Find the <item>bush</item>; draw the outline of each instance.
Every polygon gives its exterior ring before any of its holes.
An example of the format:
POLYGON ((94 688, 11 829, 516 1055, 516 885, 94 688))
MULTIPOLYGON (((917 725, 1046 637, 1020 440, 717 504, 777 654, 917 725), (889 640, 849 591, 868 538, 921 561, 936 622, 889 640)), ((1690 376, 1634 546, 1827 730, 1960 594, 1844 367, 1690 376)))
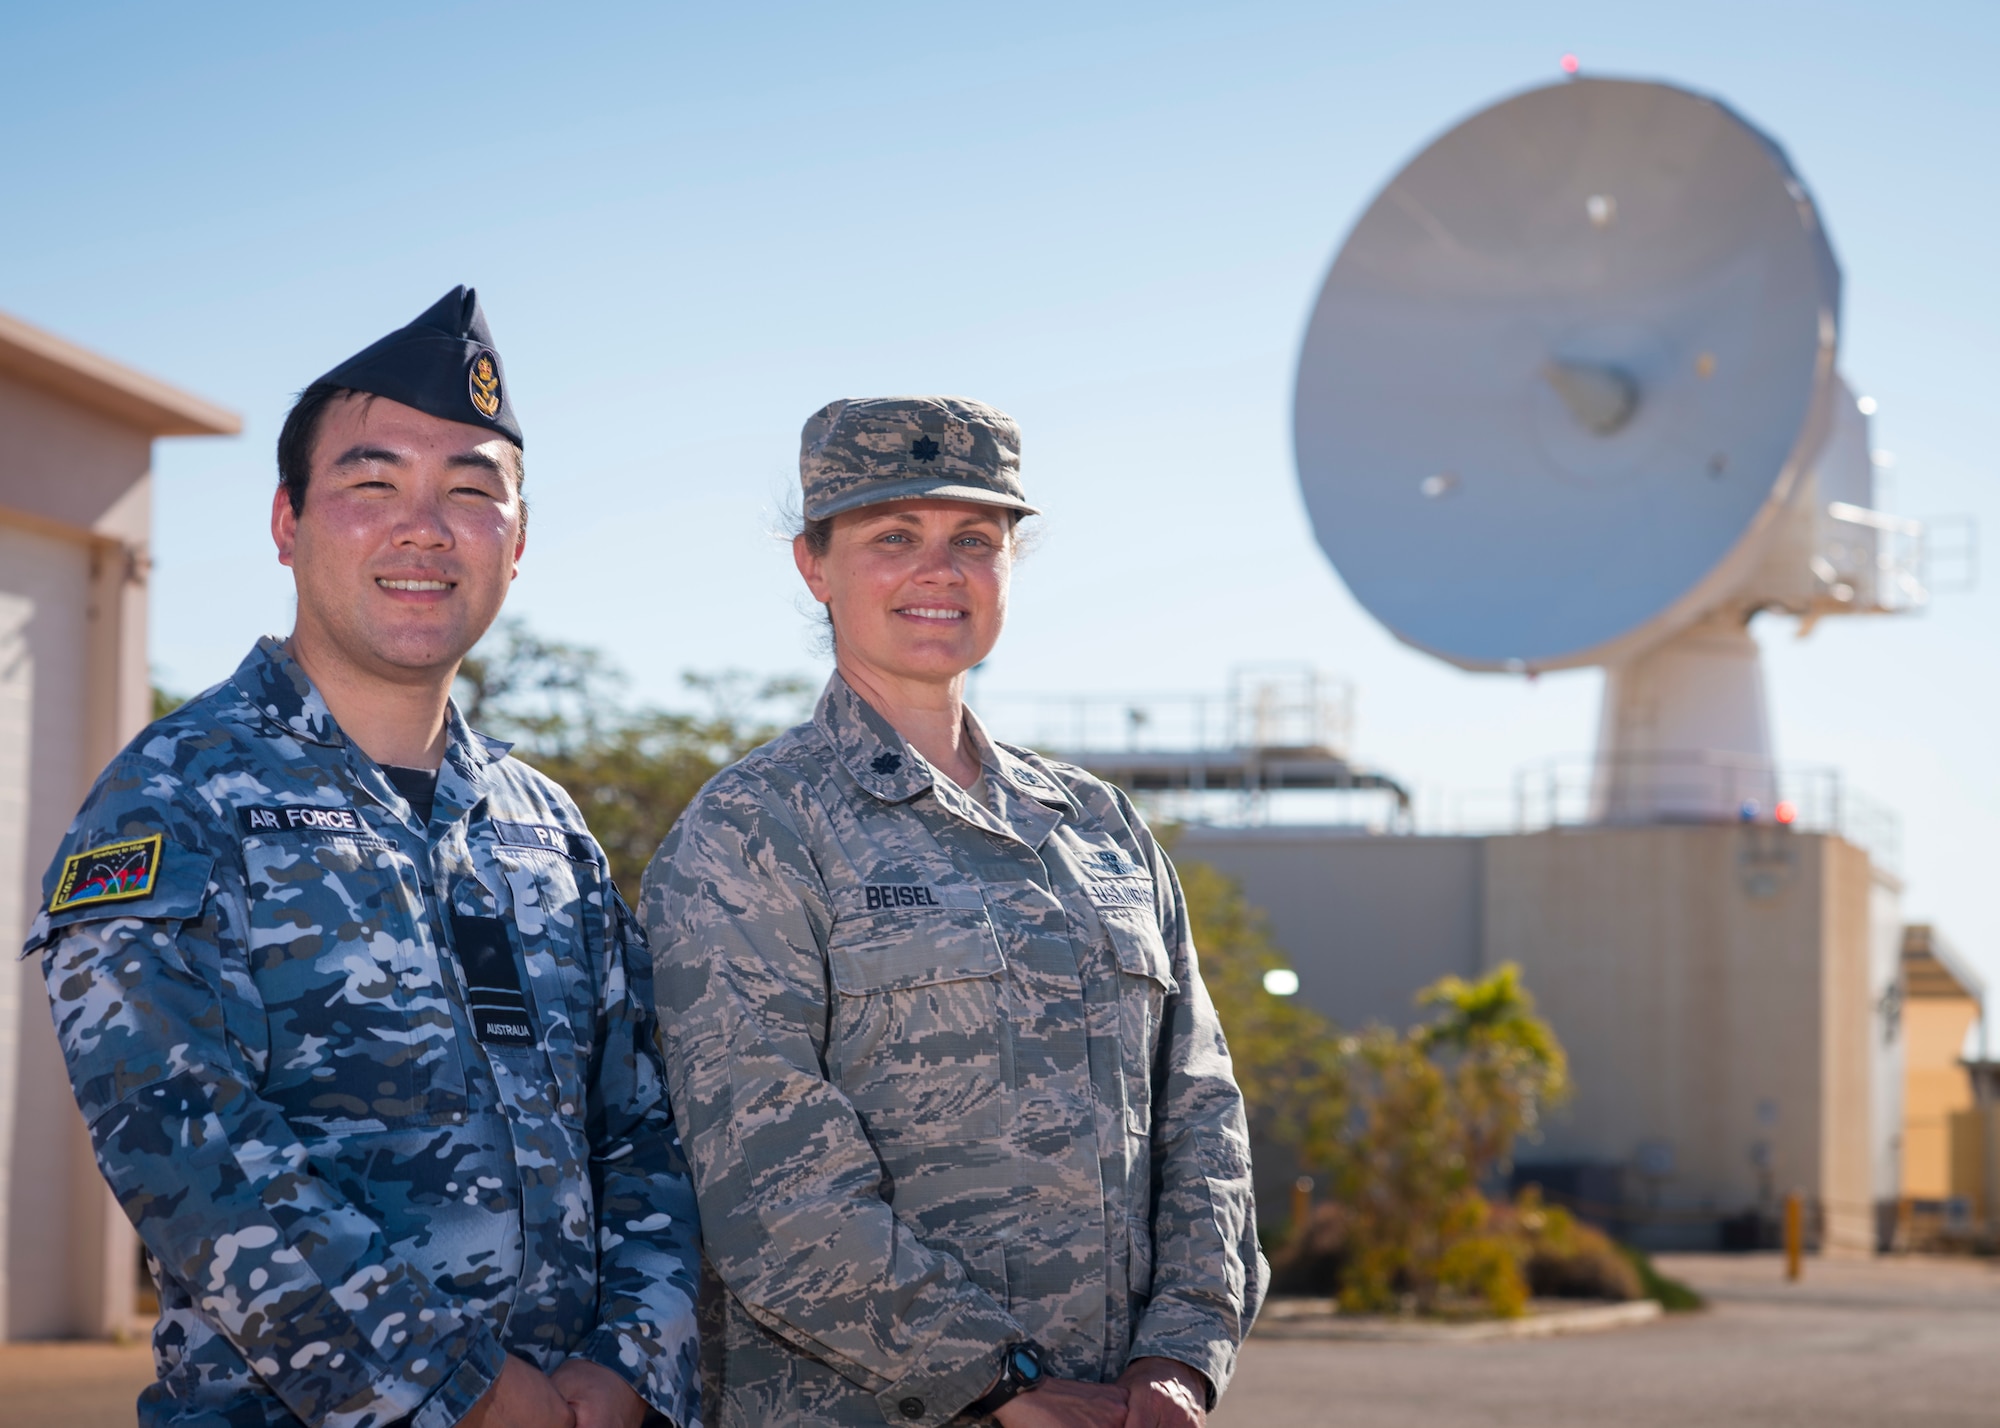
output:
POLYGON ((1335 1294, 1349 1312, 1459 1313, 1473 1301, 1501 1317, 1523 1313, 1528 1293, 1527 1262, 1510 1221, 1497 1221, 1481 1189, 1503 1175, 1517 1139, 1536 1134, 1541 1112, 1568 1094, 1566 1057, 1510 962, 1477 981, 1443 978, 1418 997, 1430 1019, 1404 1032, 1377 1026, 1346 1037, 1307 1007, 1263 990, 1263 976, 1285 963, 1238 884, 1193 862, 1180 871, 1204 980, 1223 1025, 1255 1142, 1288 1148, 1299 1168, 1330 1188, 1341 1218, 1312 1221, 1281 1256, 1280 1288, 1335 1294))
POLYGON ((1293 1228, 1282 1249, 1272 1257, 1271 1292, 1277 1294, 1322 1297, 1337 1296, 1347 1270, 1353 1217, 1339 1204, 1326 1203, 1315 1206, 1305 1226, 1293 1228))
POLYGON ((1706 1300, 1690 1286, 1659 1272, 1647 1255, 1630 1246, 1621 1246, 1620 1251, 1633 1268, 1641 1284, 1643 1296, 1658 1301, 1666 1313, 1678 1313, 1698 1311, 1706 1307, 1706 1300))
POLYGON ((1536 1297, 1628 1301, 1643 1297, 1643 1281, 1628 1257, 1605 1233, 1579 1221, 1563 1207, 1545 1205, 1537 1186, 1529 1185, 1514 1206, 1500 1213, 1515 1240, 1529 1287, 1536 1297))

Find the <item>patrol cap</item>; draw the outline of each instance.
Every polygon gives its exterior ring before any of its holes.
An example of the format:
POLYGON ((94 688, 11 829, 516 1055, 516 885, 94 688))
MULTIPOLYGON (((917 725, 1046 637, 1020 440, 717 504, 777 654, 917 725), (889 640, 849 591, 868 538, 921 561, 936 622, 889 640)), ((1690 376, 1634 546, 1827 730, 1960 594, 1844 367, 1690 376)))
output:
POLYGON ((1032 515, 1040 512, 1026 503, 1020 476, 1020 438, 1017 423, 999 410, 971 399, 945 396, 837 399, 808 418, 802 433, 800 463, 804 516, 811 521, 880 502, 928 497, 990 504, 1032 515))
POLYGON ((313 386, 333 386, 382 396, 442 419, 484 427, 505 436, 519 448, 525 445, 511 404, 503 369, 474 289, 459 284, 409 324, 386 335, 318 378, 313 386))

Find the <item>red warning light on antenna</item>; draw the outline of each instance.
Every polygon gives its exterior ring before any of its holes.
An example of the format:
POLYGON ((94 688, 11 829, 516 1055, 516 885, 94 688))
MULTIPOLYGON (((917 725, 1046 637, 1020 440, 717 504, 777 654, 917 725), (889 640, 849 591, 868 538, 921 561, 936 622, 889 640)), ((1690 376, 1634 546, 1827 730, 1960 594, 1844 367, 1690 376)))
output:
POLYGON ((1795 804, 1788 800, 1780 800, 1774 808, 1774 816, 1777 823, 1781 825, 1789 825, 1795 822, 1797 815, 1797 809, 1795 804))
POLYGON ((1572 53, 1566 53, 1561 57, 1560 64, 1561 69, 1568 75, 1574 76, 1579 72, 1580 63, 1576 55, 1572 53))

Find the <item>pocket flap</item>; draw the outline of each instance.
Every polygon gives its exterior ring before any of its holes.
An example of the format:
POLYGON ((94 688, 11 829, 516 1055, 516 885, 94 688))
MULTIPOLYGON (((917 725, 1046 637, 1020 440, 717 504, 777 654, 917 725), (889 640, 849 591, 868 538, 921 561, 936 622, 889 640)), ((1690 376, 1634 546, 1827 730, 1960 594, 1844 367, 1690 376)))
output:
POLYGON ((836 990, 847 995, 863 995, 956 981, 999 977, 1006 965, 985 909, 939 908, 933 909, 902 909, 843 918, 834 927, 826 953, 836 990))
POLYGON ((1159 984, 1171 995, 1179 991, 1179 984, 1172 974, 1163 939, 1150 910, 1098 907, 1099 917, 1110 939, 1116 961, 1123 972, 1146 977, 1159 984))

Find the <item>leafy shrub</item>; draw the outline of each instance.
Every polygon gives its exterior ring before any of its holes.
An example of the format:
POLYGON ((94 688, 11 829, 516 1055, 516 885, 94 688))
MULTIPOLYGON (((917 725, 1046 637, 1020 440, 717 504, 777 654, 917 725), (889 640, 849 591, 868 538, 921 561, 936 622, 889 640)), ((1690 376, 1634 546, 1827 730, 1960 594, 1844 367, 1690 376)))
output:
POLYGON ((1666 1313, 1694 1312, 1706 1308, 1706 1300, 1696 1291, 1684 1283, 1659 1272, 1647 1254, 1628 1246, 1620 1246, 1620 1251, 1633 1268, 1641 1284, 1643 1297, 1658 1301, 1666 1313))
POLYGON ((1333 1203, 1317 1204, 1304 1226, 1295 1227, 1280 1251, 1272 1257, 1271 1292, 1276 1294, 1323 1297, 1337 1296, 1347 1268, 1353 1219, 1343 1206, 1333 1203))
POLYGON ((1329 1186, 1342 1218, 1311 1223, 1281 1260, 1281 1285, 1298 1284, 1305 1293, 1337 1293, 1343 1308, 1359 1312, 1453 1312, 1472 1299, 1499 1316, 1523 1312, 1529 1288, 1527 1262, 1509 1228, 1496 1222, 1482 1190, 1505 1168, 1517 1139, 1535 1134, 1542 1110, 1568 1094, 1566 1055, 1510 963, 1474 982, 1448 976, 1419 995, 1431 1019, 1402 1033, 1378 1026, 1345 1037, 1311 1009, 1263 990, 1263 973, 1286 965, 1237 883, 1192 862, 1180 869, 1205 981, 1224 1027, 1256 1141, 1288 1147, 1301 1167, 1329 1186))
POLYGON ((1577 1220, 1566 1208, 1544 1204, 1538 1187, 1530 1185, 1519 1195, 1516 1204, 1498 1215, 1515 1241, 1529 1287, 1536 1297, 1628 1301, 1643 1297, 1642 1279, 1629 1259, 1609 1237, 1596 1228, 1577 1220))

